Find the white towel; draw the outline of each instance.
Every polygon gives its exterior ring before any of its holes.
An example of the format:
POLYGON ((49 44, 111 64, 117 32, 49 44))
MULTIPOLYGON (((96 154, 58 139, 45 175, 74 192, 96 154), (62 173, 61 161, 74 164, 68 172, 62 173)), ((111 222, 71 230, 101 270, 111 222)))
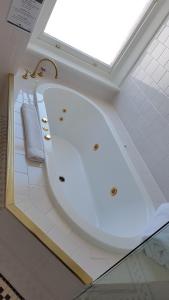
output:
MULTIPOLYGON (((158 233, 153 236, 144 246, 144 253, 155 261, 161 265, 164 266, 169 269, 169 225, 166 227, 158 233)), ((166 204, 162 204, 157 210, 151 222, 144 233, 144 239, 151 235, 161 227, 166 224, 169 220, 169 205, 167 202, 166 204)))
POLYGON ((24 103, 21 108, 24 130, 25 139, 26 155, 28 159, 41 163, 44 162, 45 158, 44 151, 42 136, 38 117, 36 109, 34 105, 24 103))

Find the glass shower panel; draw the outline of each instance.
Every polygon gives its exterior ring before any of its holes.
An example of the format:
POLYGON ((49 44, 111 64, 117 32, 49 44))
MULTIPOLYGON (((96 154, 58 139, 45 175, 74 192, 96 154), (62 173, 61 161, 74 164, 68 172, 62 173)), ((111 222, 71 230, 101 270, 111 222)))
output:
POLYGON ((169 300, 169 224, 168 224, 146 241, 139 247, 131 253, 119 263, 94 282, 93 285, 86 290, 79 296, 74 299, 79 300, 169 300))

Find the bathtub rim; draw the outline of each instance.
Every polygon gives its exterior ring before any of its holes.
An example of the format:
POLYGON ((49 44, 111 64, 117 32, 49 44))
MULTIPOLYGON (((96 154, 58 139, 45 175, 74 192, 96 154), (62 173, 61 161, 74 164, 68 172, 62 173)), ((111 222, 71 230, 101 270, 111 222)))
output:
MULTIPOLYGON (((101 246, 105 249, 122 253, 126 253, 126 251, 130 251, 137 246, 135 243, 140 244, 141 242, 142 235, 138 235, 131 237, 119 237, 113 236, 107 233, 102 230, 90 225, 84 220, 77 216, 76 213, 69 203, 64 204, 64 200, 62 194, 59 194, 59 189, 55 191, 56 183, 51 184, 53 178, 49 171, 50 160, 45 150, 46 160, 47 177, 49 184, 49 188, 52 194, 52 199, 56 198, 55 202, 53 199, 52 201, 55 207, 59 209, 61 214, 64 215, 65 220, 71 224, 75 230, 79 232, 84 234, 90 241, 94 241, 97 246, 101 246), (126 242, 126 248, 122 247, 120 240, 122 240, 122 243, 126 242), (111 246, 115 244, 115 239, 118 247, 111 246)), ((120 149, 120 151, 126 161, 128 166, 132 173, 134 173, 136 183, 139 187, 142 193, 145 204, 145 209, 146 217, 147 221, 155 211, 152 201, 142 182, 142 181, 129 157, 122 147, 117 134, 116 130, 112 132, 109 122, 101 108, 89 98, 77 91, 73 89, 57 83, 46 82, 39 84, 36 88, 35 93, 36 97, 36 101, 39 117, 41 112, 39 110, 39 102, 45 106, 44 92, 51 88, 58 88, 63 90, 70 91, 81 97, 97 109, 104 119, 107 125, 111 131, 112 135, 116 135, 115 139, 120 149)), ((52 145, 52 140, 47 142, 47 143, 52 145)), ((49 133, 50 131, 50 123, 49 125, 49 133)), ((44 107, 45 112, 47 107, 44 107)), ((44 142, 44 149, 45 147, 45 140, 44 142)), ((49 155, 52 155, 51 151, 49 155)))

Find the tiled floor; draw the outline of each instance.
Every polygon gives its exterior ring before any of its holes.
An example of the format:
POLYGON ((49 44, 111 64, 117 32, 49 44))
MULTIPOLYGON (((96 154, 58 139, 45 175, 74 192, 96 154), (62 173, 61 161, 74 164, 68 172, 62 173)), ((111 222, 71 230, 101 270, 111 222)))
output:
POLYGON ((3 300, 24 300, 24 298, 20 295, 19 294, 10 284, 2 275, 1 273, 0 275, 0 299, 3 300))

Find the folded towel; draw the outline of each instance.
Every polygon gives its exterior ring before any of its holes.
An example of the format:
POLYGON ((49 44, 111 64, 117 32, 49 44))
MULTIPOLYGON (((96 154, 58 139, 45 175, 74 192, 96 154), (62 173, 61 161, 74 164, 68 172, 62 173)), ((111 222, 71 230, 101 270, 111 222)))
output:
MULTIPOLYGON (((165 266, 168 270, 169 268, 169 224, 168 227, 166 227, 161 231, 153 236, 144 246, 144 252, 147 256, 151 258, 156 262, 163 266, 165 266)), ((144 233, 144 239, 148 238, 151 235, 161 227, 166 224, 169 220, 169 204, 167 203, 165 204, 160 205, 150 223, 144 233)))
POLYGON ((36 109, 34 105, 24 103, 21 108, 24 130, 25 139, 26 155, 29 160, 35 161, 40 163, 44 162, 45 158, 44 151, 42 136, 38 117, 36 109))

